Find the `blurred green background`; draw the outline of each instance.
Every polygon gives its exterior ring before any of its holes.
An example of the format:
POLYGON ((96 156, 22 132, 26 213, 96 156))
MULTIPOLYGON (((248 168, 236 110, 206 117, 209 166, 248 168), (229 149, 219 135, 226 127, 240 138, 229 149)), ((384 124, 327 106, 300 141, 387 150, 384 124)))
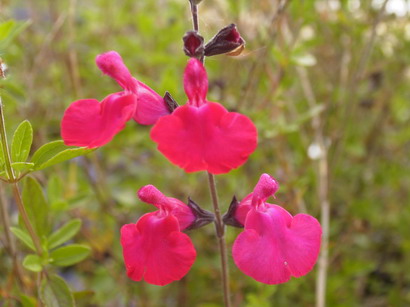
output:
MULTIPOLYGON (((337 0, 287 1, 204 0, 199 9, 200 33, 208 40, 222 27, 234 22, 247 43, 245 51, 238 57, 218 56, 205 59, 210 85, 208 98, 249 116, 259 128, 259 147, 243 167, 217 178, 220 200, 225 212, 234 194, 240 199, 251 192, 261 173, 267 172, 277 178, 281 185, 275 202, 294 214, 306 212, 320 219, 322 202, 328 200, 330 207, 329 258, 327 288, 327 306, 410 306, 410 89, 410 2, 402 0, 379 1, 337 0)), ((134 76, 162 95, 168 90, 181 105, 186 101, 181 76, 187 60, 182 51, 182 37, 192 26, 188 0, 117 0, 60 0, 2 0, 0 5, 1 21, 14 20, 27 26, 0 55, 8 67, 8 78, 1 83, 1 93, 9 135, 23 119, 30 119, 34 129, 34 150, 48 141, 60 139, 59 126, 64 110, 72 101, 83 98, 101 99, 110 93, 121 90, 117 84, 98 70, 94 61, 97 54, 110 50, 118 51, 134 76)), ((190 233, 198 253, 197 261, 183 280, 164 287, 130 281, 125 273, 119 240, 119 228, 126 223, 134 223, 144 213, 154 209, 136 199, 135 193, 142 185, 153 184, 167 195, 185 200, 189 196, 206 209, 211 209, 206 173, 186 174, 163 157, 149 138, 150 127, 140 126, 133 121, 107 145, 86 157, 80 157, 35 175, 47 192, 51 205, 50 218, 58 226, 74 217, 83 219, 83 228, 74 241, 90 244, 93 254, 80 264, 59 271, 75 292, 78 306, 221 306, 218 251, 212 224, 190 233)), ((235 306, 314 306, 317 267, 308 275, 277 286, 259 284, 240 272, 229 257, 232 297, 235 306)), ((14 287, 10 286, 11 262, 4 249, 0 249, 1 294, 17 295, 14 287)), ((229 228, 226 233, 229 250, 240 229, 229 228)), ((24 255, 28 251, 20 244, 19 251, 24 255)), ((11 208, 14 224, 17 213, 11 208)), ((6 199, 13 203, 8 189, 6 199)))

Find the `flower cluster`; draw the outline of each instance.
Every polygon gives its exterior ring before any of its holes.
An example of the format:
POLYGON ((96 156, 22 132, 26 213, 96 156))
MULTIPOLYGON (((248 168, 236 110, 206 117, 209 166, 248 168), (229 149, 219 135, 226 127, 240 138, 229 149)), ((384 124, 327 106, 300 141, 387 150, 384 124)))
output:
MULTIPOLYGON (((109 95, 100 102, 94 99, 84 99, 73 102, 65 112, 61 125, 61 135, 66 144, 93 148, 102 146, 110 141, 132 117, 139 124, 154 125, 149 135, 161 153, 174 164, 188 172, 206 171, 212 174, 226 173, 244 164, 257 147, 257 129, 249 118, 237 112, 229 112, 221 103, 207 101, 208 79, 206 71, 201 61, 204 56, 240 52, 245 44, 234 24, 223 29, 204 46, 202 37, 195 31, 188 32, 184 38, 184 52, 191 57, 186 66, 183 78, 184 87, 188 100, 184 106, 178 106, 168 92, 163 98, 146 85, 135 79, 124 64, 119 54, 113 51, 97 56, 96 62, 101 71, 116 80, 123 90, 109 95)), ((228 211, 223 218, 224 224, 245 228, 234 242, 232 253, 235 263, 242 272, 262 283, 277 284, 288 281, 292 276, 297 277, 305 275, 313 268, 319 254, 321 235, 321 226, 315 218, 304 213, 293 216, 280 206, 265 202, 279 189, 276 180, 267 174, 263 174, 252 192, 239 202, 234 198, 228 211)), ((180 279, 188 273, 196 258, 196 252, 192 241, 184 231, 201 227, 214 221, 214 214, 202 209, 190 199, 186 204, 174 198, 167 197, 151 184, 139 189, 138 196, 143 202, 154 205, 158 210, 144 215, 134 224, 124 225, 121 230, 121 241, 127 274, 134 281, 144 280, 155 285, 164 285, 180 279)))

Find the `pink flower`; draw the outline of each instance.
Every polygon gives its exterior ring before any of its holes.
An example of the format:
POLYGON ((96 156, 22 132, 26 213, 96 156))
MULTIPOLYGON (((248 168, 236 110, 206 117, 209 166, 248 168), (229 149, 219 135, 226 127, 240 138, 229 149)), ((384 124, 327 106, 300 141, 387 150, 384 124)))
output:
POLYGON ((190 227, 195 221, 195 215, 187 205, 176 199, 167 197, 152 185, 148 185, 141 188, 138 193, 139 198, 143 201, 152 204, 159 209, 154 212, 145 214, 138 220, 136 224, 128 224, 123 226, 121 230, 121 243, 123 247, 123 255, 128 277, 135 281, 139 281, 143 279, 148 283, 162 286, 180 279, 187 274, 194 262, 196 257, 196 251, 189 237, 181 231, 190 227))
POLYGON ((159 117, 170 113, 162 97, 160 96, 146 85, 132 77, 128 69, 124 64, 120 55, 116 51, 111 51, 97 56, 96 61, 97 65, 103 73, 108 75, 118 82, 118 83, 125 91, 109 95, 100 102, 95 99, 84 99, 73 102, 67 109, 64 114, 61 125, 61 135, 66 145, 79 146, 83 146, 93 148, 102 146, 111 141, 114 136, 125 127, 126 122, 132 118, 139 123, 145 125, 150 125, 155 123, 159 117))
POLYGON ((208 81, 205 69, 201 62, 192 57, 188 62, 184 75, 184 88, 188 98, 188 104, 179 107, 171 114, 159 119, 151 131, 151 137, 158 145, 158 150, 162 153, 173 163, 182 168, 187 172, 192 172, 204 170, 214 174, 226 173, 235 168, 245 163, 250 154, 257 148, 257 129, 249 118, 236 112, 228 112, 221 104, 207 101, 206 96, 208 88, 208 81))
POLYGON ((233 257, 236 264, 242 272, 260 282, 268 284, 277 284, 287 282, 291 276, 300 277, 311 271, 317 259, 320 248, 322 230, 318 221, 312 216, 305 214, 298 214, 294 217, 282 207, 267 203, 266 200, 276 192, 278 188, 277 181, 267 174, 263 174, 253 192, 246 197, 232 212, 239 224, 243 224, 245 229, 234 242, 233 249, 233 257))

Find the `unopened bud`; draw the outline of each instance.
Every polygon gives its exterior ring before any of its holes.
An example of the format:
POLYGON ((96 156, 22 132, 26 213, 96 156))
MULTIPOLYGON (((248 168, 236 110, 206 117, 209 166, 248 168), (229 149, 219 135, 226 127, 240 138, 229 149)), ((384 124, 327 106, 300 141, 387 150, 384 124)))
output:
POLYGON ((204 53, 204 38, 195 31, 189 31, 184 35, 183 39, 184 43, 184 51, 186 55, 190 57, 194 57, 200 60, 203 57, 204 53))
POLYGON ((202 227, 214 221, 216 219, 215 218, 214 214, 208 211, 203 209, 197 204, 192 200, 188 197, 188 206, 191 210, 195 217, 195 219, 193 223, 184 230, 190 230, 202 227))
POLYGON ((178 104, 171 95, 167 90, 163 98, 168 108, 171 113, 179 106, 178 104))
POLYGON ((235 227, 242 228, 245 226, 237 220, 235 216, 236 212, 237 209, 240 203, 237 200, 235 196, 233 196, 233 198, 229 207, 228 211, 222 217, 224 224, 235 227))
POLYGON ((233 56, 239 55, 243 51, 245 44, 245 42, 238 31, 235 24, 232 24, 220 30, 205 46, 205 56, 212 56, 221 54, 225 54, 233 56))

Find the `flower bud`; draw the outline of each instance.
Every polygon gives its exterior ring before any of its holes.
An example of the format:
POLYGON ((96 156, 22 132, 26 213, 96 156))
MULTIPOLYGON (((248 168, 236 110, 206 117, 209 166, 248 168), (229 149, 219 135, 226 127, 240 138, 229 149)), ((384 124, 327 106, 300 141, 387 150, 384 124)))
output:
POLYGON ((233 198, 229 207, 228 211, 222 217, 224 224, 231 226, 240 228, 244 228, 244 225, 235 217, 237 209, 240 203, 240 201, 239 203, 234 195, 233 198))
POLYGON ((240 54, 244 48, 245 42, 238 31, 235 24, 232 24, 220 30, 205 46, 205 52, 204 50, 206 56, 212 56, 221 54, 225 54, 235 56, 240 54))
POLYGON ((200 59, 203 57, 204 53, 204 38, 195 31, 187 31, 183 38, 184 46, 184 52, 187 56, 192 57, 196 57, 194 58, 200 59))
POLYGON ((190 230, 202 227, 214 221, 215 217, 214 214, 208 211, 203 209, 197 204, 192 200, 188 197, 188 206, 191 210, 195 217, 195 219, 193 223, 184 230, 190 230))
POLYGON ((178 104, 171 95, 167 90, 163 98, 168 108, 171 113, 179 106, 178 104))

